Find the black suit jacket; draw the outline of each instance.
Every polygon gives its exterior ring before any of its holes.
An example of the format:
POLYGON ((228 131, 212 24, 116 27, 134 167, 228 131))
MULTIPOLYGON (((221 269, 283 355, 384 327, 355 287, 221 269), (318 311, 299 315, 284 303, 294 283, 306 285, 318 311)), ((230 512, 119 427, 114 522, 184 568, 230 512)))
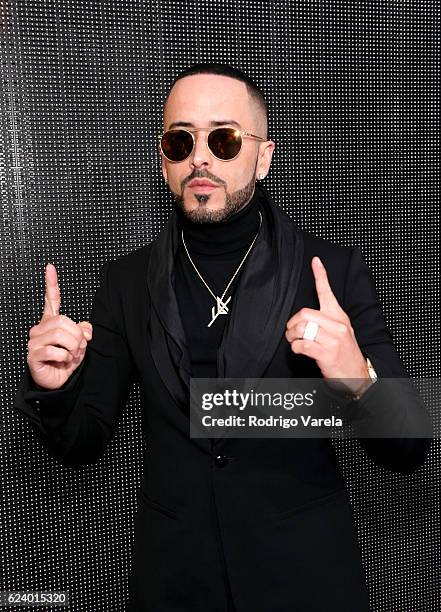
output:
MULTIPOLYGON (((28 419, 49 451, 67 465, 98 462, 112 437, 132 383, 140 382, 142 405, 142 424, 147 440, 143 483, 140 489, 130 583, 130 611, 155 611, 222 612, 226 611, 226 572, 237 612, 286 612, 294 610, 313 612, 364 612, 369 610, 367 590, 349 502, 330 439, 221 439, 212 444, 206 439, 189 437, 189 408, 178 401, 171 382, 174 376, 163 346, 153 348, 148 326, 151 303, 146 281, 152 243, 104 266, 90 317, 94 332, 83 362, 61 389, 53 391, 37 390, 30 379, 27 365, 14 404, 28 419)), ((358 249, 340 246, 298 230, 301 248, 297 263, 296 291, 292 296, 291 315, 303 307, 319 308, 310 261, 317 254, 325 264, 332 289, 349 316, 362 352, 370 357, 379 377, 408 377, 387 329, 370 273, 358 249)), ((404 438, 427 416, 421 397, 409 387, 403 397, 381 397, 381 387, 374 383, 359 401, 340 406, 355 416, 367 411, 381 420, 387 404, 390 417, 398 419, 402 439, 359 439, 371 460, 391 470, 409 473, 423 464, 430 444, 427 438, 404 438)), ((280 334, 262 370, 264 377, 315 377, 321 374, 313 360, 293 353, 283 334, 286 321, 281 321, 280 334)), ((266 330, 256 328, 256 335, 264 335, 266 330)))

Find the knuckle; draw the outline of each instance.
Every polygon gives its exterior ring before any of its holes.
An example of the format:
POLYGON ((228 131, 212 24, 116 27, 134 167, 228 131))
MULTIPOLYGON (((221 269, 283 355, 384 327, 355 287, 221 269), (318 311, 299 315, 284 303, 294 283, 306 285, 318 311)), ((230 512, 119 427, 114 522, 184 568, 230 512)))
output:
POLYGON ((72 319, 65 315, 60 315, 64 318, 62 318, 63 324, 66 329, 68 329, 76 327, 76 325, 74 321, 72 319))
POLYGON ((29 331, 29 336, 33 336, 33 337, 42 333, 42 329, 44 329, 44 320, 40 320, 38 323, 31 327, 31 328, 29 331))

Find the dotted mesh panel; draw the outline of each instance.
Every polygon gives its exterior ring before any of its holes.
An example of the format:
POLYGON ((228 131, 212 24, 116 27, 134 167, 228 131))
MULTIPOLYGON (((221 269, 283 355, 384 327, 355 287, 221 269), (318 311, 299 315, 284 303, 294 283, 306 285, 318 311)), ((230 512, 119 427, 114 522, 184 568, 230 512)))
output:
MULTIPOLYGON (((312 1, 280 2, 215 0, 142 2, 116 0, 112 2, 33 0, 1 3, 1 119, 0 146, 2 319, 1 392, 1 590, 70 590, 71 611, 123 611, 126 604, 136 489, 141 477, 144 440, 140 428, 139 389, 134 385, 114 439, 99 464, 72 470, 57 463, 38 442, 28 424, 11 410, 12 402, 25 360, 28 328, 37 323, 42 311, 45 263, 55 262, 63 291, 61 312, 78 321, 87 319, 101 264, 152 241, 169 217, 172 203, 163 184, 154 136, 162 129, 161 103, 175 74, 194 61, 228 62, 248 72, 266 92, 271 115, 269 133, 277 145, 267 185, 276 202, 304 229, 342 245, 359 245, 373 274, 394 341, 411 376, 440 377, 439 340, 439 151, 439 5, 428 1, 348 3, 312 1)), ((374 612, 441 611, 439 576, 440 541, 439 470, 435 467, 440 443, 436 441, 425 466, 411 475, 392 474, 372 464, 355 441, 335 442, 351 499, 374 612)))

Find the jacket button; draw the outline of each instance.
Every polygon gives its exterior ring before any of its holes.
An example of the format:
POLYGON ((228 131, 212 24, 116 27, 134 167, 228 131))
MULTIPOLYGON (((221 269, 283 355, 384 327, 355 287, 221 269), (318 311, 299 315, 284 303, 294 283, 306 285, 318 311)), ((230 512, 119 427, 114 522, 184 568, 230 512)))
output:
POLYGON ((226 466, 228 462, 228 458, 224 455, 219 455, 215 457, 215 465, 218 467, 222 467, 226 466))

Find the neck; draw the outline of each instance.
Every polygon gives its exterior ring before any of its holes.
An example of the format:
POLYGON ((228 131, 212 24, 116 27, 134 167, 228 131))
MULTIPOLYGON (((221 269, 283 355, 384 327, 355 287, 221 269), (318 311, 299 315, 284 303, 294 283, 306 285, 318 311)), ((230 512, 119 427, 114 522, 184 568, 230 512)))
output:
POLYGON ((235 255, 250 245, 260 226, 259 206, 260 192, 256 188, 250 201, 231 217, 224 221, 209 224, 200 224, 190 221, 180 209, 176 209, 179 225, 179 231, 183 229, 184 239, 190 254, 213 256, 224 254, 235 255))

